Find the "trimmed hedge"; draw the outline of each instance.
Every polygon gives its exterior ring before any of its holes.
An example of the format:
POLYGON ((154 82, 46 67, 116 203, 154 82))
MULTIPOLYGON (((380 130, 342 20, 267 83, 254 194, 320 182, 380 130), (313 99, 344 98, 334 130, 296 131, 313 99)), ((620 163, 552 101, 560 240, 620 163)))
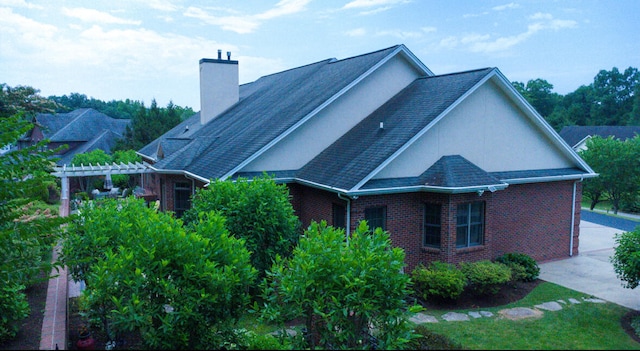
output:
POLYGON ((500 288, 511 280, 512 276, 511 269, 505 264, 497 262, 492 262, 488 260, 481 260, 483 261, 471 262, 464 262, 459 265, 460 268, 467 278, 468 289, 469 288, 476 293, 481 294, 495 294, 499 292, 500 288))
POLYGON ((495 262, 503 263, 511 268, 514 276, 514 280, 518 280, 526 282, 534 281, 538 278, 540 271, 538 264, 532 257, 522 253, 517 253, 507 253, 496 258, 495 262))
POLYGON ((420 265, 413 270, 412 274, 412 278, 416 294, 426 301, 431 296, 436 296, 449 299, 457 299, 463 291, 466 283, 466 278, 463 272, 455 266, 451 264, 438 261, 433 261, 427 267, 420 265))

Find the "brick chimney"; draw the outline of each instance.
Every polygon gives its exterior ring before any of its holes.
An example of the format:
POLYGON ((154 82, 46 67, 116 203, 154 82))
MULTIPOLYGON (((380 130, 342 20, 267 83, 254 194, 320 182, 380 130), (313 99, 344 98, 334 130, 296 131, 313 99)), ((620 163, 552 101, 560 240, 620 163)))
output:
POLYGON ((221 50, 218 50, 218 59, 212 59, 204 58, 199 61, 200 79, 200 116, 201 124, 205 124, 236 103, 239 99, 239 86, 238 61, 230 59, 231 53, 227 51, 227 56, 226 60, 221 58, 221 50))

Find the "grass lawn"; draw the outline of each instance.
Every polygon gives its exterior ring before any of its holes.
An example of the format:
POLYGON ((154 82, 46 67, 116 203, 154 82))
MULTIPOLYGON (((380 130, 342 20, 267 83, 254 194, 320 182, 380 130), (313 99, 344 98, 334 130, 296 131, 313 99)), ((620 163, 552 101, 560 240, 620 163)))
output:
MULTIPOLYGON (((533 308, 537 304, 552 301, 563 300, 568 302, 569 298, 581 299, 590 296, 549 282, 544 282, 536 287, 527 297, 515 303, 500 307, 481 309, 494 313, 494 317, 474 319, 470 321, 429 323, 428 329, 448 337, 466 349, 479 350, 501 350, 510 349, 520 350, 531 349, 546 350, 557 349, 588 350, 602 349, 619 350, 640 350, 640 344, 633 340, 621 327, 621 319, 630 309, 611 303, 596 303, 566 304, 561 311, 544 311, 543 316, 537 319, 512 320, 499 317, 498 312, 504 308, 525 307, 533 308)), ((443 314, 448 311, 436 311, 443 314)), ((470 310, 459 310, 464 313, 470 310)))

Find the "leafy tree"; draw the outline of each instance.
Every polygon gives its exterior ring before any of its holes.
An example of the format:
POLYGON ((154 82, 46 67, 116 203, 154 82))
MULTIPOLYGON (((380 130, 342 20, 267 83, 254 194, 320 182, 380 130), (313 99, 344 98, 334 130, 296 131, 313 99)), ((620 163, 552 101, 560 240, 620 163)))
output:
POLYGON ((593 87, 595 102, 592 106, 591 113, 591 125, 626 125, 631 112, 633 108, 633 102, 634 94, 640 82, 640 74, 636 68, 629 67, 622 73, 614 66, 611 71, 601 70, 594 79, 593 87))
POLYGON ((613 137, 603 138, 599 136, 594 136, 587 141, 587 149, 580 152, 580 155, 600 176, 585 181, 584 190, 592 201, 591 210, 599 202, 604 194, 612 202, 613 210, 616 215, 620 207, 621 201, 632 199, 640 189, 640 137, 636 136, 632 139, 622 141, 613 137))
POLYGON ((635 231, 619 233, 614 236, 615 243, 614 250, 614 255, 610 258, 618 278, 625 282, 624 287, 634 289, 640 284, 640 227, 636 227, 635 231))
POLYGON ((307 344, 300 347, 339 349, 375 348, 386 349, 397 349, 410 340, 412 336, 407 324, 403 310, 406 306, 405 299, 408 293, 409 276, 401 273, 404 266, 404 250, 392 246, 388 233, 377 227, 372 233, 365 221, 360 222, 347 243, 344 230, 331 227, 324 220, 320 223, 312 222, 289 259, 278 258, 262 283, 266 305, 262 312, 262 318, 280 323, 295 318, 304 318, 307 335, 307 344))
MULTIPOLYGON (((24 289, 34 283, 37 276, 43 272, 48 275, 53 267, 59 267, 59 262, 52 263, 43 258, 49 256, 53 246, 62 235, 61 225, 66 219, 42 215, 31 215, 29 208, 31 203, 39 198, 39 193, 32 190, 40 188, 43 183, 55 181, 50 174, 53 164, 50 159, 58 150, 40 151, 46 149, 47 140, 43 141, 35 145, 0 155, 0 341, 14 337, 20 328, 20 322, 28 316, 29 310, 24 293, 24 289)), ((0 94, 0 146, 14 143, 34 126, 30 121, 32 114, 52 105, 38 95, 38 90, 28 87, 11 88, 3 84, 0 94)))
POLYGON ((228 180, 224 181, 218 180, 211 182, 207 188, 199 189, 193 197, 191 209, 184 213, 184 223, 191 224, 197 220, 200 213, 207 213, 211 211, 218 211, 225 217, 228 230, 234 237, 245 239, 247 248, 251 253, 251 263, 259 272, 260 278, 264 276, 264 272, 272 265, 276 255, 288 257, 298 240, 299 234, 299 221, 289 200, 289 193, 285 185, 275 183, 273 179, 265 175, 251 180, 240 178, 235 181, 228 180))
POLYGON ((86 280, 86 290, 82 293, 88 308, 89 317, 101 320, 110 339, 115 340, 124 333, 138 333, 149 349, 220 349, 223 345, 211 344, 212 335, 229 332, 247 307, 249 301, 248 288, 253 282, 257 271, 249 263, 249 253, 244 246, 244 241, 230 236, 224 227, 224 218, 214 213, 204 216, 187 231, 181 221, 164 212, 159 212, 147 207, 141 199, 127 198, 121 201, 107 199, 99 206, 84 205, 81 209, 81 217, 72 223, 69 239, 65 242, 62 259, 67 263, 74 278, 86 280))
MULTIPOLYGON (((75 154, 71 161, 71 165, 76 166, 87 165, 103 165, 110 164, 112 160, 112 156, 108 154, 102 149, 96 149, 90 152, 75 154)), ((97 176, 86 176, 84 177, 79 177, 79 183, 81 191, 88 192, 94 188, 102 188, 102 182, 97 183, 97 176)))
POLYGON ((54 102, 40 96, 39 94, 39 90, 29 86, 21 86, 11 87, 4 83, 0 84, 0 117, 2 118, 19 115, 25 118, 30 118, 39 112, 44 112, 48 113, 53 112, 57 106, 54 102))
POLYGON ((552 113, 555 107, 559 102, 562 97, 558 94, 552 92, 553 88, 552 84, 543 79, 538 78, 527 82, 526 86, 520 82, 513 82, 512 84, 542 116, 546 118, 548 116, 552 113))
POLYGON ((167 131, 174 127, 181 122, 181 117, 188 111, 176 106, 171 102, 163 109, 158 107, 154 98, 149 109, 145 108, 144 104, 140 106, 131 121, 131 125, 126 128, 124 138, 116 146, 115 150, 131 149, 138 150, 159 137, 167 131))

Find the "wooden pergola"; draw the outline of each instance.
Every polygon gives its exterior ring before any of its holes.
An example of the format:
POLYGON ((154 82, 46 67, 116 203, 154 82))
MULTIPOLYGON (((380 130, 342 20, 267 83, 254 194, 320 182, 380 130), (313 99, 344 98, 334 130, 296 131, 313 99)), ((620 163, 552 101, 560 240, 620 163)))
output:
POLYGON ((141 174, 154 172, 148 163, 143 162, 130 163, 117 163, 100 165, 100 164, 95 165, 89 164, 90 165, 70 166, 65 165, 58 167, 54 167, 54 171, 51 175, 61 178, 61 193, 60 216, 64 217, 69 215, 69 178, 72 177, 98 176, 102 175, 127 174, 141 174))

